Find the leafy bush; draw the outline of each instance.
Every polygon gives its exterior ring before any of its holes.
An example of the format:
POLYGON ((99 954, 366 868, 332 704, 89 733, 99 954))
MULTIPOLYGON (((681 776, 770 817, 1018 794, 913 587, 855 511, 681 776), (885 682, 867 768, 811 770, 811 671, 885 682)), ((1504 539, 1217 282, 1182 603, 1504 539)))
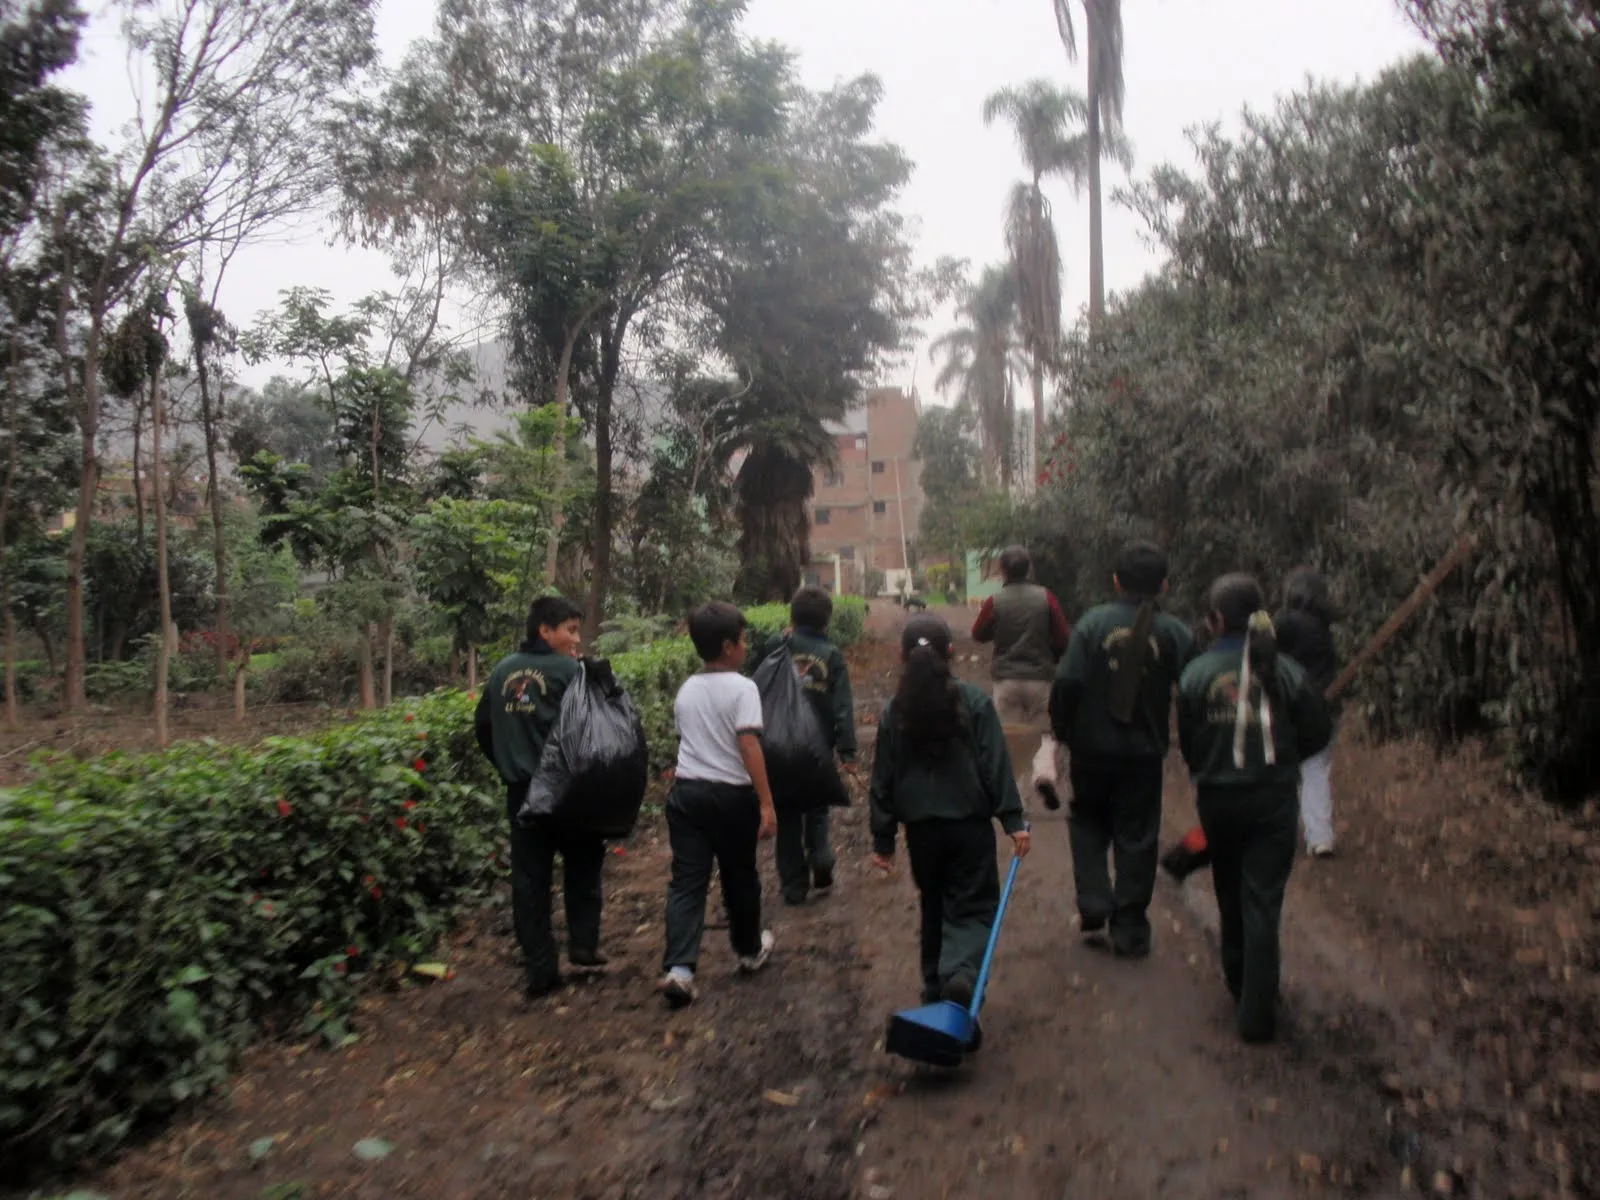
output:
POLYGON ((480 894, 504 818, 498 780, 472 741, 472 701, 460 693, 445 693, 306 739, 272 739, 251 750, 189 744, 158 755, 56 763, 35 782, 0 797, 0 952, 8 984, 0 996, 0 1158, 48 1156, 63 1163, 116 1146, 136 1125, 224 1082, 235 1054, 268 1022, 297 1020, 302 1031, 342 1040, 355 976, 424 952, 464 901, 480 894))
POLYGON ((676 621, 667 615, 617 615, 601 625, 602 632, 593 641, 593 652, 599 656, 608 657, 642 648, 670 635, 676 621))
MULTIPOLYGON (((829 628, 829 639, 843 649, 858 643, 864 634, 868 603, 861 597, 834 597, 833 615, 829 628)), ((762 634, 776 633, 787 627, 790 621, 788 604, 774 603, 745 609, 744 613, 752 629, 762 634)))

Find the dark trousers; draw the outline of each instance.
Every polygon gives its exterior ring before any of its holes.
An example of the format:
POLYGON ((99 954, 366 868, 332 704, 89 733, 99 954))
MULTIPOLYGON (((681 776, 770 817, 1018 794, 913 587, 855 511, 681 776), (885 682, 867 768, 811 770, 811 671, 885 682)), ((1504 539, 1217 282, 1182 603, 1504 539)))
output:
POLYGON ((913 880, 919 892, 921 907, 920 946, 925 1000, 935 999, 943 986, 957 979, 975 984, 997 909, 1000 888, 993 827, 986 817, 961 820, 926 820, 906 824, 905 838, 913 880))
POLYGON ((1097 760, 1073 754, 1071 765, 1072 798, 1068 820, 1078 907, 1084 928, 1094 928, 1109 922, 1113 947, 1120 953, 1136 955, 1149 953, 1152 935, 1148 914, 1158 867, 1164 764, 1158 759, 1097 760), (1108 867, 1108 850, 1114 857, 1115 883, 1108 867))
POLYGON ((1285 891, 1294 863, 1299 812, 1296 792, 1248 792, 1219 789, 1199 793, 1198 809, 1211 854, 1211 867, 1220 920, 1220 948, 1226 984, 1238 1003, 1237 1018, 1240 1034, 1249 1041, 1269 1041, 1275 1032, 1280 973, 1279 931, 1285 891))
POLYGON ((830 814, 827 808, 806 811, 779 810, 775 852, 776 863, 782 894, 787 901, 796 902, 804 900, 810 889, 812 871, 832 872, 836 861, 830 842, 830 814))
POLYGON ((733 950, 741 957, 755 956, 761 948, 761 889, 756 857, 760 822, 759 805, 754 788, 679 779, 666 806, 672 861, 666 911, 666 947, 663 967, 697 967, 713 864, 718 868, 733 950))
POLYGON ((559 959, 551 925, 555 855, 561 854, 569 952, 592 953, 598 950, 603 902, 602 878, 605 850, 603 839, 593 834, 573 829, 555 818, 543 817, 524 827, 515 819, 526 795, 527 783, 508 784, 507 804, 510 832, 513 928, 523 952, 529 987, 537 990, 551 986, 560 978, 559 959))

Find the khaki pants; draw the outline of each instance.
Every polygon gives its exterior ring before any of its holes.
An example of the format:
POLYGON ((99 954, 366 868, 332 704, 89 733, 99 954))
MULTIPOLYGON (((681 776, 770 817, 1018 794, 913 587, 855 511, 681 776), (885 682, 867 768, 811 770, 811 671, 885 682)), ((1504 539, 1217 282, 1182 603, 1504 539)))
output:
POLYGON ((1040 781, 1049 781, 1060 791, 1059 748, 1050 731, 1049 702, 1052 684, 1047 682, 1016 680, 995 681, 993 698, 1002 724, 1024 727, 1042 732, 1040 747, 1028 771, 1025 786, 1035 789, 1040 781))

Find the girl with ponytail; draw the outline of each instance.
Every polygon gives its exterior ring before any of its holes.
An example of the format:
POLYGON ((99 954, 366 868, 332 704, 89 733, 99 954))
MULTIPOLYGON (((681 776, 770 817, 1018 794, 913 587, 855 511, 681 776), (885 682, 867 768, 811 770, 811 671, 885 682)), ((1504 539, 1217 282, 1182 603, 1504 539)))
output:
POLYGON ((1219 912, 1222 965, 1227 986, 1237 1002, 1238 1028, 1247 1041, 1269 1041, 1275 1033, 1279 978, 1279 931, 1283 898, 1295 857, 1300 764, 1328 746, 1332 722, 1320 692, 1293 659, 1279 653, 1272 618, 1265 610, 1261 586, 1249 575, 1233 574, 1217 579, 1210 592, 1208 626, 1214 638, 1210 649, 1186 668, 1179 686, 1178 720, 1181 749, 1196 785, 1199 813, 1210 857, 1219 912))
POLYGON ((870 812, 875 864, 887 872, 892 866, 898 832, 903 825, 912 874, 921 902, 920 944, 924 1003, 946 998, 966 1006, 970 1001, 998 902, 999 878, 992 822, 998 820, 1020 856, 1028 853, 1029 836, 1001 724, 992 701, 974 686, 956 678, 951 671, 951 632, 936 615, 920 615, 907 622, 901 637, 903 670, 896 694, 880 718, 870 790, 870 812))

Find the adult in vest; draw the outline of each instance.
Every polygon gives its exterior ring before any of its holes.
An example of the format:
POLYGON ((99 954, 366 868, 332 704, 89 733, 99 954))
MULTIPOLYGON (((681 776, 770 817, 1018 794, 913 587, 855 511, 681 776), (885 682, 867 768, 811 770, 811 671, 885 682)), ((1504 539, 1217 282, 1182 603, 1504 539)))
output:
POLYGON ((1053 592, 1030 580, 1032 565, 1030 554, 1018 545, 1005 549, 999 560, 1005 583, 1000 592, 985 601, 972 629, 973 640, 994 645, 991 673, 994 682, 993 699, 1002 723, 1038 730, 1043 736, 1031 770, 1031 786, 1038 791, 1048 808, 1060 808, 1058 747, 1050 732, 1049 701, 1057 667, 1073 633, 1053 592))

